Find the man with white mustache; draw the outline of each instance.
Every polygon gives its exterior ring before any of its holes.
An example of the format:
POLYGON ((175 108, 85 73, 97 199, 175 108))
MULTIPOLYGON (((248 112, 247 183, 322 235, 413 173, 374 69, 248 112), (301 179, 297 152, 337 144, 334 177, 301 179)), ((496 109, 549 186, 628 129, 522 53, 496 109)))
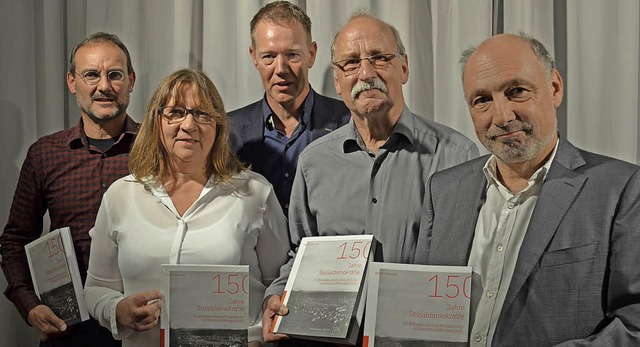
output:
MULTIPOLYGON (((349 123, 309 145, 300 156, 292 192, 289 214, 290 233, 293 244, 298 245, 304 236, 372 234, 380 241, 385 262, 407 263, 412 262, 420 219, 420 210, 427 180, 434 172, 456 165, 478 156, 478 149, 472 141, 453 129, 414 115, 405 104, 401 86, 408 81, 408 59, 397 29, 366 12, 356 12, 340 31, 333 37, 332 52, 334 85, 352 114, 349 123)), ((286 314, 288 309, 278 301, 290 270, 291 261, 281 269, 281 275, 268 290, 267 305, 263 318, 265 341, 287 340, 287 335, 268 333, 274 314, 286 314)), ((306 341, 298 345, 309 346, 310 342, 306 341)))
POLYGON ((42 137, 30 146, 21 170, 8 221, 0 240, 2 260, 1 265, 8 283, 5 295, 13 302, 23 319, 36 330, 42 340, 39 346, 120 346, 120 342, 114 340, 110 332, 101 326, 93 319, 69 326, 48 307, 39 300, 33 289, 24 246, 41 235, 43 227, 43 216, 49 211, 50 230, 66 227, 70 228, 83 283, 86 277, 90 246, 89 230, 94 224, 96 215, 104 193, 115 180, 128 174, 127 166, 130 148, 140 126, 128 116, 126 111, 136 78, 128 50, 118 37, 108 33, 100 32, 89 36, 75 45, 71 53, 66 80, 70 92, 76 96, 76 101, 81 111, 81 118, 76 126, 42 137))

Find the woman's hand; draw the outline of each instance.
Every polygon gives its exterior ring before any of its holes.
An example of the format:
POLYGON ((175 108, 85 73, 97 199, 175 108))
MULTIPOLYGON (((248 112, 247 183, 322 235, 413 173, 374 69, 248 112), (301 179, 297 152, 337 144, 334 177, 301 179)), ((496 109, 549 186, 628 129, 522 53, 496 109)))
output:
POLYGON ((158 324, 161 310, 163 295, 159 289, 154 291, 143 292, 130 295, 119 301, 116 307, 116 319, 118 324, 138 332, 149 330, 158 324))

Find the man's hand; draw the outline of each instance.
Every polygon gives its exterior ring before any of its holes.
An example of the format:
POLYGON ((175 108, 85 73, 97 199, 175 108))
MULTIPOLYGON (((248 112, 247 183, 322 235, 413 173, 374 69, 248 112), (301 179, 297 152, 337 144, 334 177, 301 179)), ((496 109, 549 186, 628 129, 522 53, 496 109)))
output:
POLYGON ((280 296, 276 295, 270 295, 268 299, 263 311, 262 323, 263 335, 265 342, 275 342, 289 339, 288 335, 270 332, 274 317, 277 315, 283 316, 288 314, 288 308, 283 304, 281 302, 280 296))
POLYGON ((158 324, 162 305, 161 301, 164 295, 158 290, 153 291, 143 292, 130 295, 119 301, 116 307, 116 319, 118 324, 138 332, 149 330, 158 324))
POLYGON ((27 318, 28 322, 36 329, 42 341, 50 341, 61 337, 68 334, 67 324, 60 318, 46 305, 40 304, 29 311, 27 318))

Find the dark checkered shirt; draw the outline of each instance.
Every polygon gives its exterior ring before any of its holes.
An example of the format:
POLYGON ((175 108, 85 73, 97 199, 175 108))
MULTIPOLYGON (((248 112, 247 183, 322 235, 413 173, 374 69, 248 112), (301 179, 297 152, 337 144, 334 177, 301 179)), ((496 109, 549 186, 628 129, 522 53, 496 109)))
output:
POLYGON ((127 116, 125 131, 105 153, 93 146, 89 146, 83 127, 82 120, 74 127, 38 139, 29 149, 20 173, 7 224, 0 238, 1 265, 8 283, 5 294, 14 304, 25 321, 29 311, 41 303, 33 289, 24 246, 40 236, 43 228, 43 217, 48 209, 51 222, 50 230, 66 227, 70 228, 80 271, 84 284, 89 259, 90 239, 88 232, 92 227, 104 193, 115 180, 128 174, 128 153, 140 126, 127 116))

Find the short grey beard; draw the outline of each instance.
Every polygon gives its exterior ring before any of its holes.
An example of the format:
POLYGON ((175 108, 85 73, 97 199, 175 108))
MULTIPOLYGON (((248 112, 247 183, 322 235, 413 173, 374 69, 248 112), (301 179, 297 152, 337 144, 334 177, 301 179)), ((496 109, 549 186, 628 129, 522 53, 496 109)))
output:
POLYGON ((542 139, 538 139, 532 136, 534 132, 533 126, 526 122, 523 130, 529 136, 530 142, 529 146, 525 147, 519 142, 515 140, 511 140, 503 141, 502 144, 508 147, 506 150, 496 150, 495 143, 496 145, 495 137, 486 136, 487 142, 485 146, 490 152, 498 157, 505 163, 511 163, 529 161, 535 158, 540 150, 552 139, 555 132, 557 132, 557 118, 555 121, 554 131, 549 132, 549 134, 542 139))
POLYGON ((85 107, 80 107, 80 108, 91 120, 97 124, 104 124, 109 122, 118 118, 123 114, 125 113, 122 107, 119 103, 118 105, 115 112, 106 116, 102 117, 97 116, 94 112, 89 109, 83 108, 85 107))

